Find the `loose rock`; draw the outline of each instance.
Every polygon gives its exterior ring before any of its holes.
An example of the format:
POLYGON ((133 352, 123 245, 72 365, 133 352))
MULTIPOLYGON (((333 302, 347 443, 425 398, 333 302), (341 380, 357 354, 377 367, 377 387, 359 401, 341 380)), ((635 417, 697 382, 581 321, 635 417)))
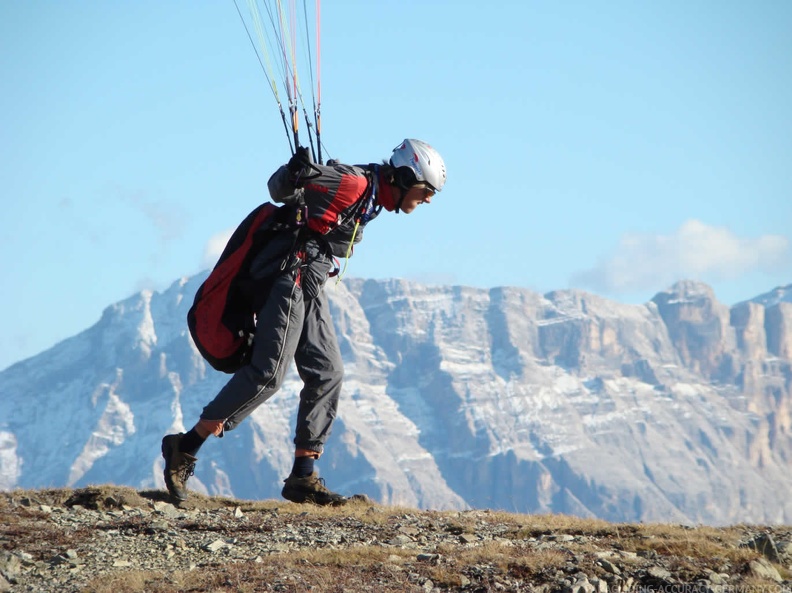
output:
POLYGON ((776 582, 780 584, 783 580, 778 571, 766 558, 762 557, 749 563, 749 569, 753 575, 759 578, 768 579, 776 582))
MULTIPOLYGON (((0 593, 76 592, 104 588, 127 572, 167 581, 167 575, 197 571, 194 582, 209 581, 227 573, 228 585, 221 580, 204 591, 232 590, 240 575, 263 574, 257 584, 244 583, 240 590, 281 591, 309 590, 319 593, 330 589, 310 584, 318 569, 330 588, 339 584, 326 577, 327 570, 338 570, 337 558, 348 552, 351 559, 370 554, 373 561, 359 584, 342 585, 348 590, 437 592, 532 591, 543 593, 626 593, 685 587, 708 593, 735 591, 757 579, 778 583, 780 593, 788 591, 790 584, 765 555, 771 538, 781 560, 789 555, 790 529, 744 527, 725 544, 716 531, 709 543, 721 547, 718 558, 696 557, 695 546, 678 545, 699 536, 693 528, 679 534, 680 542, 666 541, 642 525, 618 529, 576 527, 569 533, 553 533, 540 519, 477 511, 446 513, 411 511, 378 506, 363 507, 348 505, 332 511, 284 503, 265 508, 241 501, 216 502, 198 495, 177 509, 154 491, 149 499, 127 491, 117 495, 104 488, 78 494, 22 496, 0 492, 0 593), (745 544, 739 560, 730 559, 741 541, 745 544), (689 550, 693 555, 668 552, 674 549, 689 550)), ((343 568, 351 574, 358 569, 353 562, 343 568)))

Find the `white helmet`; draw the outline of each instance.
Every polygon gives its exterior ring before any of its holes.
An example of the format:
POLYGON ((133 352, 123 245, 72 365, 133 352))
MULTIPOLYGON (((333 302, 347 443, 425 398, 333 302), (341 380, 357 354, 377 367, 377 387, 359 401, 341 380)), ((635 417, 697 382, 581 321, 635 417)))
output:
POLYGON ((446 169, 443 159, 435 149, 425 142, 414 139, 405 139, 400 145, 395 148, 390 159, 390 164, 396 168, 407 167, 411 169, 415 175, 417 181, 426 183, 437 192, 441 191, 446 181, 446 169))

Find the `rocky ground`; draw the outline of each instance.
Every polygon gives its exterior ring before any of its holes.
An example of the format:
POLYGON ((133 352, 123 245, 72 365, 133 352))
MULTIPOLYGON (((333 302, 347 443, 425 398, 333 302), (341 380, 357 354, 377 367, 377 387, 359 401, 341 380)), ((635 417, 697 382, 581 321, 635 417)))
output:
POLYGON ((490 511, 438 512, 380 506, 359 502, 332 509, 274 501, 241 501, 196 495, 178 508, 169 503, 164 492, 105 486, 75 489, 0 492, 0 592, 177 592, 334 591, 343 592, 532 591, 572 593, 640 592, 777 593, 792 591, 792 528, 745 526, 722 528, 651 524, 618 524, 561 516, 529 516, 490 511))

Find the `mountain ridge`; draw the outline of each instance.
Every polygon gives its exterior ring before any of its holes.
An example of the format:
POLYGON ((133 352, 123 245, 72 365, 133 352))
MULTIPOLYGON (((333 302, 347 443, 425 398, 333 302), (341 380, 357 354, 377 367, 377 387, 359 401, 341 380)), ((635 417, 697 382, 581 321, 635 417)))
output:
MULTIPOLYGON (((499 508, 520 512, 562 512, 611 520, 666 520, 707 523, 792 521, 792 507, 782 494, 790 489, 791 424, 792 304, 785 286, 730 308, 717 302, 710 286, 683 280, 643 305, 625 305, 579 290, 554 291, 541 295, 525 289, 430 286, 402 280, 351 279, 327 290, 345 364, 345 383, 335 433, 319 466, 335 490, 363 493, 385 503, 431 508, 499 508)), ((228 377, 208 369, 188 337, 184 318, 203 275, 178 280, 163 292, 145 291, 107 307, 96 325, 0 373, 0 488, 79 485, 109 482, 144 488, 162 487, 158 443, 163 433, 187 429, 228 377), (63 443, 51 443, 51 434, 64 434, 63 443)), ((282 390, 236 430, 205 447, 190 486, 200 492, 255 498, 276 497, 290 465, 293 415, 300 383, 292 368, 282 390)))

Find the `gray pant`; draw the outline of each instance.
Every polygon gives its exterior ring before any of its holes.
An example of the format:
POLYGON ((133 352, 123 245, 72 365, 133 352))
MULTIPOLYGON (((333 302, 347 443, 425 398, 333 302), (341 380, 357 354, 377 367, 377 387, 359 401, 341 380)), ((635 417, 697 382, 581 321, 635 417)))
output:
POLYGON ((246 417, 278 391, 293 357, 304 386, 301 390, 294 443, 298 449, 305 449, 322 453, 336 415, 343 374, 343 365, 326 297, 320 289, 314 298, 305 300, 297 271, 288 271, 275 280, 268 297, 257 316, 257 325, 251 363, 236 372, 226 385, 204 409, 200 418, 207 420, 224 420, 224 430, 232 430, 246 417))

